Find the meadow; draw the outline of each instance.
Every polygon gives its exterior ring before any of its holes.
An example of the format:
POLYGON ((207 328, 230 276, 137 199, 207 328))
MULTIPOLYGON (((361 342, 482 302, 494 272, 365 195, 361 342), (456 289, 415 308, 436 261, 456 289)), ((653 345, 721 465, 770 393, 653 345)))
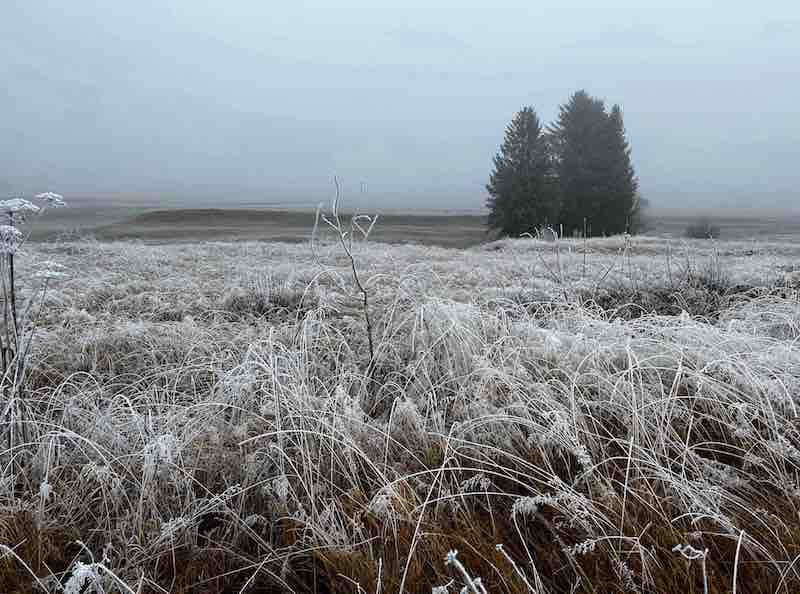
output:
MULTIPOLYGON (((31 238, 38 241, 90 237, 105 241, 131 240, 154 244, 187 243, 211 240, 237 241, 307 242, 317 206, 287 209, 286 205, 230 199, 221 208, 218 203, 199 203, 193 208, 186 208, 186 200, 133 200, 80 197, 70 198, 69 208, 48 212, 32 230, 31 238)), ((412 212, 382 210, 376 227, 371 236, 374 241, 395 244, 411 243, 454 248, 473 247, 491 240, 492 236, 487 231, 485 214, 473 211, 434 210, 427 212, 418 209, 412 212)), ((738 211, 725 215, 706 213, 715 226, 720 227, 721 239, 793 242, 800 236, 800 216, 783 213, 760 213, 757 217, 751 212, 738 211)), ((688 226, 704 215, 693 212, 655 210, 647 213, 645 235, 682 239, 688 226)))
POLYGON ((40 307, 25 309, 28 331, 35 332, 23 394, 4 395, 0 457, 0 592, 113 592, 570 593, 788 593, 800 591, 800 416, 800 302, 797 288, 800 244, 766 239, 717 241, 632 237, 546 242, 530 239, 499 240, 461 249, 380 241, 381 220, 372 239, 352 243, 353 264, 368 300, 369 327, 350 259, 329 232, 307 241, 314 215, 306 218, 306 242, 218 240, 214 235, 153 243, 72 237, 27 245, 18 256, 23 295, 33 295, 35 264, 52 260, 67 273, 49 284, 40 307))

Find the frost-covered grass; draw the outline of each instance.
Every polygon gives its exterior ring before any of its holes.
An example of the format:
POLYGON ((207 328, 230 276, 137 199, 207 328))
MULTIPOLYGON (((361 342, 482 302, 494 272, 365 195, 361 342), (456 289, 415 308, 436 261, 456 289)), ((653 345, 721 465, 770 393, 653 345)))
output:
POLYGON ((800 590, 800 421, 797 410, 800 387, 800 302, 794 288, 800 244, 608 239, 556 244, 524 240, 503 241, 468 250, 356 243, 353 251, 369 299, 377 354, 370 376, 367 338, 348 259, 333 242, 318 246, 265 243, 210 243, 156 247, 125 243, 28 244, 19 262, 56 261, 71 272, 48 290, 30 359, 26 398, 3 403, 0 479, 0 592, 334 592, 460 592, 464 587, 492 592, 703 592, 704 572, 710 592, 795 592, 800 590))

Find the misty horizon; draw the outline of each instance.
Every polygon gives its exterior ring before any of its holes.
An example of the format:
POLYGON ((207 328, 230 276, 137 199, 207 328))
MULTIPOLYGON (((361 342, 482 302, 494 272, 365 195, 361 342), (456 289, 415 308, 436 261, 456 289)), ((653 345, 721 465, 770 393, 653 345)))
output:
POLYGON ((333 174, 346 180, 346 199, 356 206, 482 211, 486 182, 507 122, 521 106, 531 104, 546 123, 552 121, 570 94, 580 88, 622 107, 642 194, 657 209, 717 209, 798 212, 800 173, 795 163, 800 131, 795 102, 800 93, 800 8, 787 2, 765 7, 731 3, 724 12, 683 2, 651 10, 646 21, 638 18, 631 2, 585 9, 579 17, 566 8, 544 10, 515 2, 480 8, 412 2, 402 9, 343 3, 334 8, 308 2, 276 7, 250 1, 197 5, 181 0, 167 10, 155 1, 98 8, 88 1, 62 4, 51 0, 32 5, 12 0, 0 25, 0 70, 8 84, 0 103, 3 134, 0 138, 0 193, 53 189, 67 194, 105 199, 172 201, 193 205, 231 201, 278 203, 306 207, 331 198, 333 174))

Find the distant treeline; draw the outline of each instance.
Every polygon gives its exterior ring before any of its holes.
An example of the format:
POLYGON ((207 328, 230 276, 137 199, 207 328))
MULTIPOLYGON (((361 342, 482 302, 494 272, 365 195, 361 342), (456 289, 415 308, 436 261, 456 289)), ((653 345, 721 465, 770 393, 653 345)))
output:
POLYGON ((607 110, 604 102, 582 90, 573 94, 561 108, 557 121, 544 129, 533 107, 525 107, 516 114, 506 129, 504 142, 494 160, 494 168, 488 184, 489 226, 503 234, 514 236, 551 226, 565 235, 604 235, 636 231, 640 224, 641 201, 638 194, 638 184, 631 161, 631 150, 626 137, 622 112, 618 104, 607 110))

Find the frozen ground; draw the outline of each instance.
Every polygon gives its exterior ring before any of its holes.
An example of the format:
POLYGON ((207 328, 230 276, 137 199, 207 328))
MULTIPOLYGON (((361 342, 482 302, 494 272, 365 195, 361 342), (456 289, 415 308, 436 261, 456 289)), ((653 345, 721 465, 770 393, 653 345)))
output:
POLYGON ((465 250, 367 243, 354 245, 357 268, 369 296, 376 355, 371 367, 363 314, 346 259, 337 245, 208 242, 156 246, 86 241, 29 245, 19 259, 23 272, 44 259, 62 263, 69 274, 49 288, 38 322, 26 398, 4 401, 0 489, 0 592, 94 585, 97 592, 429 592, 436 587, 495 592, 703 592, 704 573, 713 592, 791 592, 800 590, 800 422, 797 411, 800 382, 800 305, 797 290, 800 244, 612 238, 558 243, 507 240, 465 250), (470 585, 456 562, 481 583, 470 585))

